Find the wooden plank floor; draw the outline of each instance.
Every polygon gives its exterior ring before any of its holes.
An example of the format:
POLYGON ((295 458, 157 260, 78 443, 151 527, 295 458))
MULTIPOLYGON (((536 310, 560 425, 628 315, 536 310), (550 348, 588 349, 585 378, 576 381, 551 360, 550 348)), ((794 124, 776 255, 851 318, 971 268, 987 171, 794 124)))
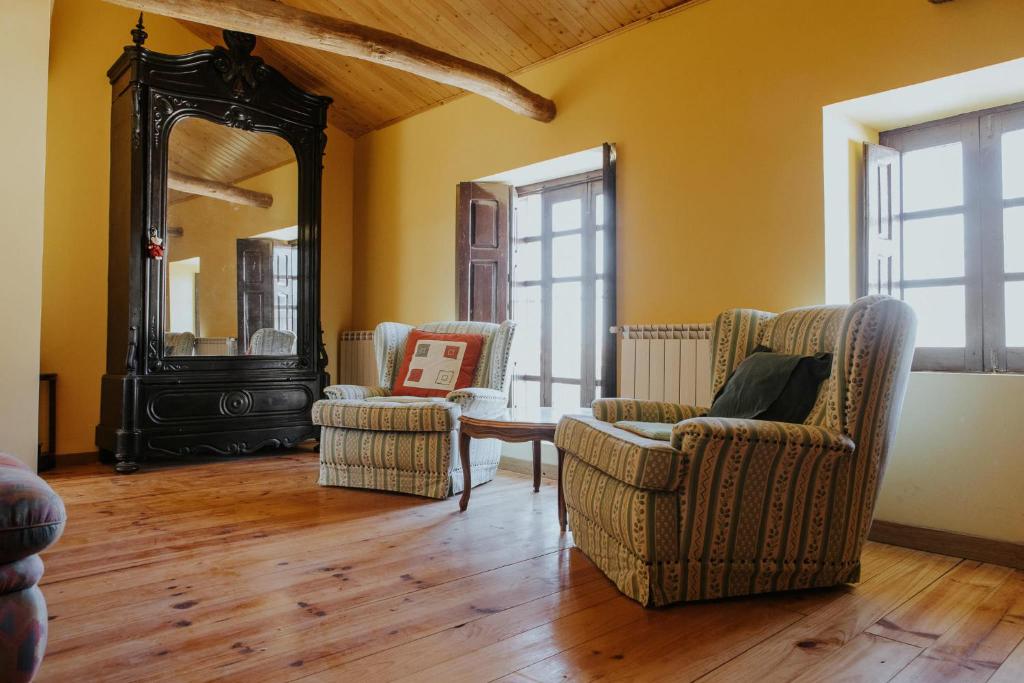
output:
POLYGON ((456 500, 430 501, 407 496, 317 487, 315 454, 301 453, 153 468, 123 477, 98 464, 64 467, 46 477, 66 501, 70 520, 63 540, 43 556, 48 569, 42 585, 50 608, 50 644, 38 681, 490 681, 625 680, 778 681, 1024 681, 1024 572, 879 544, 868 544, 860 585, 646 610, 626 598, 558 531, 553 484, 534 494, 527 478, 506 473, 474 491, 468 512, 459 514, 456 500))

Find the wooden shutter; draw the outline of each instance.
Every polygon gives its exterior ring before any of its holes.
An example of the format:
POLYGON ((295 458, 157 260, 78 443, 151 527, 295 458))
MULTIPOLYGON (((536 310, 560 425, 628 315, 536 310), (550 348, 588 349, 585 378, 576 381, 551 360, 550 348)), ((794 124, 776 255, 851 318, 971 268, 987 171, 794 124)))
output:
POLYGON ((901 156, 899 151, 876 144, 864 143, 864 213, 859 252, 858 294, 884 294, 898 298, 902 298, 901 279, 901 208, 902 204, 901 183, 901 156))
POLYGON ((488 322, 501 322, 507 319, 509 296, 509 230, 513 187, 499 183, 483 183, 465 182, 458 185, 457 207, 456 264, 457 308, 459 319, 488 322))
POLYGON ((603 221, 605 243, 604 248, 604 315, 605 329, 600 331, 604 335, 602 351, 602 397, 617 397, 617 336, 609 330, 617 324, 617 266, 616 235, 617 228, 616 217, 616 150, 614 144, 604 143, 602 151, 603 165, 602 171, 604 216, 603 221))
POLYGON ((238 349, 241 354, 248 348, 249 341, 253 333, 264 327, 274 327, 273 316, 274 285, 273 278, 273 239, 237 239, 237 263, 238 349))

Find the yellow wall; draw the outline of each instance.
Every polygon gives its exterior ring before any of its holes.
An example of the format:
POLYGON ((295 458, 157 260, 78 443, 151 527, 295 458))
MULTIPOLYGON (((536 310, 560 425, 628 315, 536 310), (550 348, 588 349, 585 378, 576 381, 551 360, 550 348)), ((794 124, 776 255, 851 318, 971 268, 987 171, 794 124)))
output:
MULTIPOLYGON (((362 330, 384 320, 415 322, 453 317, 455 184, 609 142, 618 145, 619 319, 622 323, 706 322, 725 307, 746 306, 775 310, 823 302, 826 296, 825 223, 848 224, 857 218, 856 188, 843 183, 831 190, 827 213, 823 191, 826 159, 847 179, 859 153, 856 145, 874 132, 851 122, 839 122, 833 135, 838 148, 823 148, 823 106, 1024 56, 1019 30, 1024 24, 1024 4, 1016 0, 975 0, 936 5, 923 1, 710 0, 545 64, 517 77, 523 84, 555 99, 560 113, 550 125, 529 121, 478 97, 463 98, 356 140, 355 275, 354 322, 362 330)), ((880 519, 1024 542, 1024 506, 1018 491, 1024 476, 1024 428, 1008 412, 1024 392, 1024 377, 914 374, 878 510, 880 519)), ((830 296, 840 300, 853 275, 848 268, 831 281, 830 296)), ((847 265, 852 242, 842 232, 830 235, 847 265)))
POLYGON ((1024 4, 1016 0, 975 0, 938 5, 915 1, 711 0, 555 60, 517 77, 527 86, 556 100, 560 113, 550 125, 529 121, 479 97, 463 98, 356 140, 356 276, 361 285, 355 299, 355 321, 364 329, 385 318, 418 322, 454 316, 454 184, 611 141, 619 146, 619 320, 625 322, 707 320, 724 307, 740 304, 772 310, 821 301, 824 296, 822 165, 822 107, 827 104, 1021 56, 1020 26, 1024 25, 1024 4))
MULTIPOLYGON (((57 0, 53 15, 49 87, 50 105, 47 126, 47 150, 42 341, 40 365, 44 371, 60 373, 58 453, 94 452, 93 432, 99 417, 100 379, 105 369, 110 89, 105 73, 127 43, 138 14, 97 0, 57 0)), ((323 291, 322 312, 328 351, 333 360, 338 330, 349 327, 351 272, 351 190, 353 143, 343 132, 330 128, 325 166, 323 212, 323 291)), ((147 47, 163 52, 181 53, 210 47, 175 22, 155 15, 146 15, 147 47)))
POLYGON ((46 78, 48 59, 50 4, 37 0, 15 0, 4 4, 0 28, 0 80, 8 94, 0 110, 0 147, 3 151, 3 162, 0 166, 0 270, 0 314, 4 320, 0 346, 0 451, 11 454, 34 467, 36 462, 39 382, 38 377, 40 311, 40 288, 42 264, 45 150, 46 146, 45 126, 47 106, 46 78))

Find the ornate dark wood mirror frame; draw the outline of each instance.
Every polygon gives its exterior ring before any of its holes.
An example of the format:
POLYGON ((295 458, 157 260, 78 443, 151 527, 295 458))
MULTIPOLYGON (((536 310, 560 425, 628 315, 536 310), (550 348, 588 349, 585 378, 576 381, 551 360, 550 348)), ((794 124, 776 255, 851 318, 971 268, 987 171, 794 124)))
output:
POLYGON ((328 381, 320 318, 320 198, 327 108, 332 100, 304 92, 251 52, 256 43, 252 35, 224 31, 226 47, 180 55, 159 54, 142 47, 147 36, 139 19, 132 42, 107 73, 113 88, 111 134, 111 180, 107 354, 107 371, 102 380, 100 424, 96 427, 96 446, 123 474, 138 469, 138 461, 152 455, 182 456, 205 452, 229 455, 270 447, 288 447, 319 434, 310 421, 310 408, 328 381), (298 221, 299 303, 296 354, 287 356, 168 356, 164 354, 164 296, 166 260, 155 259, 147 252, 152 236, 166 243, 168 145, 173 125, 188 117, 198 117, 221 125, 280 136, 294 148, 298 174, 298 221))

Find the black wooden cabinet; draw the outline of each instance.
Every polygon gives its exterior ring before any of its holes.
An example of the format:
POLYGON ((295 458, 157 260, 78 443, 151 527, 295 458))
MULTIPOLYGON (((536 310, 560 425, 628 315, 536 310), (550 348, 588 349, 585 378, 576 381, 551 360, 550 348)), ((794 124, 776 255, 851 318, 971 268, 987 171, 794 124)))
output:
POLYGON ((133 33, 134 41, 107 72, 112 85, 109 277, 106 373, 102 379, 100 424, 96 427, 96 445, 115 460, 117 472, 135 472, 139 461, 153 455, 180 456, 206 452, 231 455, 269 447, 286 447, 319 435, 310 418, 310 408, 328 381, 319 314, 321 180, 328 98, 303 92, 251 52, 256 41, 251 35, 225 32, 225 47, 183 55, 163 55, 142 47, 146 36, 140 24, 133 33), (259 347, 251 334, 238 340, 239 317, 247 315, 230 283, 238 282, 235 244, 252 236, 259 229, 288 256, 290 273, 267 272, 268 290, 246 295, 272 315, 262 338, 276 340, 276 346, 259 347))

